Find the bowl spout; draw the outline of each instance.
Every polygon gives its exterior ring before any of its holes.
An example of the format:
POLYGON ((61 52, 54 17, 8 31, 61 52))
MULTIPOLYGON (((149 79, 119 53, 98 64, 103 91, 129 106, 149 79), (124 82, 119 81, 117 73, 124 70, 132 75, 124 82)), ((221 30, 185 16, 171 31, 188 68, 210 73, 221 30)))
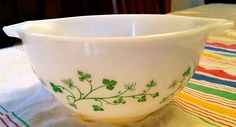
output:
POLYGON ((26 22, 24 22, 12 25, 6 26, 3 27, 3 31, 9 36, 12 37, 21 38, 20 35, 23 31, 33 25, 30 23, 30 21, 26 22))
POLYGON ((6 26, 3 27, 3 30, 8 36, 13 37, 20 38, 20 31, 22 31, 23 27, 24 29, 25 23, 20 23, 18 24, 17 24, 6 26))

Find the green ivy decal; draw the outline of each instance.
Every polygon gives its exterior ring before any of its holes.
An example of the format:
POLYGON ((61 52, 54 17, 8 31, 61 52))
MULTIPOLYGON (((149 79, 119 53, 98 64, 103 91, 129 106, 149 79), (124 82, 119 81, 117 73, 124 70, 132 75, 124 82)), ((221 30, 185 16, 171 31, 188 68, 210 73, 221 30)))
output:
POLYGON ((106 87, 106 89, 111 90, 115 89, 114 88, 117 83, 118 82, 114 80, 104 79, 103 78, 103 83, 106 87))
POLYGON ((50 82, 50 84, 54 92, 61 93, 67 93, 66 99, 67 99, 69 105, 74 108, 77 109, 76 101, 77 102, 83 100, 94 100, 94 104, 92 104, 92 107, 93 111, 104 111, 103 105, 105 104, 110 105, 115 105, 126 104, 127 102, 127 98, 130 98, 135 100, 140 103, 145 102, 146 102, 148 98, 147 99, 148 96, 154 98, 158 97, 159 96, 159 92, 157 91, 153 93, 148 92, 158 84, 153 80, 152 80, 146 84, 146 89, 141 92, 142 93, 136 94, 129 94, 135 91, 136 83, 137 82, 128 83, 124 84, 124 89, 115 94, 115 95, 107 97, 95 97, 91 96, 92 93, 100 89, 105 89, 110 91, 114 90, 118 82, 116 80, 108 79, 106 78, 102 79, 102 85, 95 88, 92 82, 92 75, 87 73, 80 70, 77 71, 79 81, 83 82, 87 82, 87 83, 90 88, 89 92, 85 93, 84 93, 75 85, 73 80, 71 79, 65 79, 61 80, 62 84, 58 85, 52 82, 50 82), (74 91, 78 92, 79 96, 75 96, 74 91))
POLYGON ((156 84, 153 79, 152 81, 151 79, 150 83, 149 83, 145 86, 149 87, 153 87, 157 85, 156 84))
POLYGON ((135 84, 135 82, 133 83, 129 83, 124 85, 124 89, 126 89, 126 90, 131 92, 134 91, 135 91, 136 82, 135 84))
POLYGON ((104 111, 104 109, 97 105, 92 105, 92 106, 95 112, 96 111, 104 111))
POLYGON ((141 96, 139 99, 138 97, 138 102, 145 102, 146 100, 146 95, 141 96))
POLYGON ((53 83, 50 82, 50 84, 54 91, 55 92, 63 93, 62 89, 58 86, 53 83))
POLYGON ((82 81, 86 80, 90 82, 92 81, 88 79, 92 78, 91 77, 91 75, 78 70, 77 72, 79 76, 79 80, 82 81))
POLYGON ((69 105, 75 108, 76 110, 77 108, 77 107, 75 103, 69 103, 69 105))
MULTIPOLYGON (((78 108, 76 104, 78 101, 87 100, 93 100, 94 102, 91 106, 94 112, 95 111, 104 111, 104 104, 111 105, 122 105, 128 103, 127 100, 129 98, 134 100, 139 103, 143 103, 147 101, 150 97, 155 98, 159 96, 159 92, 157 91, 153 93, 148 92, 158 85, 157 84, 153 79, 148 82, 145 86, 146 88, 141 92, 137 94, 130 94, 135 91, 136 83, 137 82, 133 82, 124 84, 124 88, 112 96, 104 97, 97 97, 91 96, 92 93, 100 89, 104 89, 106 90, 113 91, 118 83, 118 81, 112 79, 108 79, 106 78, 102 79, 102 83, 100 86, 94 87, 93 83, 92 82, 92 75, 83 71, 79 70, 77 71, 79 82, 84 82, 88 83, 89 91, 85 93, 80 90, 79 88, 72 79, 65 79, 61 80, 62 84, 59 85, 55 83, 51 82, 50 83, 51 86, 53 91, 59 94, 64 93, 66 93, 66 97, 68 104, 72 107, 76 109, 78 108), (77 91, 78 96, 75 96, 74 92, 77 91)), ((182 88, 184 83, 190 79, 191 67, 190 67, 182 74, 183 78, 180 80, 174 80, 172 84, 167 88, 169 89, 173 89, 177 87, 175 86, 179 86, 174 92, 166 97, 163 98, 160 103, 163 103, 169 100, 171 96, 173 96, 175 92, 182 88)))
POLYGON ((159 96, 159 93, 157 92, 153 94, 155 95, 151 96, 154 98, 159 96))
POLYGON ((73 89, 73 84, 75 83, 71 80, 73 79, 65 79, 61 81, 71 89, 73 89))
POLYGON ((190 76, 189 75, 191 71, 191 67, 189 67, 183 74, 184 77, 190 76))
POLYGON ((127 102, 122 98, 124 97, 119 97, 118 99, 113 101, 114 104, 125 104, 127 102))
POLYGON ((189 67, 182 75, 182 79, 178 81, 179 80, 174 80, 172 83, 172 85, 171 83, 167 89, 172 89, 177 88, 175 87, 179 85, 179 87, 172 92, 172 93, 165 97, 160 101, 160 105, 161 104, 167 101, 173 96, 174 96, 175 93, 179 90, 183 88, 185 83, 190 80, 191 76, 190 78, 191 74, 190 76, 191 72, 191 67, 189 67))

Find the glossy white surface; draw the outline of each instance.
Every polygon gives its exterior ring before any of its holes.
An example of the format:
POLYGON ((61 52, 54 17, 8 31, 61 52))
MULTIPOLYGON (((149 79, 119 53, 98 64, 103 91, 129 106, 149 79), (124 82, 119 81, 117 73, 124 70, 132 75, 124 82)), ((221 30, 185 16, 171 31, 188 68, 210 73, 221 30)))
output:
MULTIPOLYGON (((232 23, 226 20, 211 19, 193 18, 177 16, 163 15, 110 15, 106 16, 89 16, 27 22, 6 27, 3 30, 10 36, 20 37, 25 45, 27 52, 37 76, 44 81, 48 90, 63 104, 71 110, 91 119, 100 120, 113 120, 128 121, 145 116, 167 104, 170 100, 164 103, 160 103, 163 98, 173 93, 174 89, 167 89, 175 80, 180 80, 184 72, 191 66, 191 76, 201 54, 208 32, 212 29, 223 29, 232 26, 232 23), (96 97, 107 97, 115 95, 124 89, 124 84, 131 83, 135 83, 136 87, 134 92, 128 92, 124 95, 143 93, 141 92, 146 89, 146 84, 153 80, 158 84, 148 92, 154 93, 158 90, 159 94, 158 98, 147 97, 145 102, 139 104, 135 99, 129 98, 126 99, 126 104, 114 105, 103 105, 104 111, 99 112, 92 110, 92 105, 100 103, 90 100, 81 100, 76 103, 77 109, 71 107, 66 99, 67 93, 55 93, 48 82, 53 82, 57 84, 61 84, 61 80, 71 78, 79 89, 86 92, 90 91, 88 85, 79 81, 77 71, 78 69, 86 72, 92 75, 92 82, 95 88, 101 86, 103 78, 116 80, 117 84, 113 90, 100 89, 89 96, 96 97)), ((80 96, 74 90, 76 96, 80 96)), ((181 86, 181 83, 176 86, 181 86)))

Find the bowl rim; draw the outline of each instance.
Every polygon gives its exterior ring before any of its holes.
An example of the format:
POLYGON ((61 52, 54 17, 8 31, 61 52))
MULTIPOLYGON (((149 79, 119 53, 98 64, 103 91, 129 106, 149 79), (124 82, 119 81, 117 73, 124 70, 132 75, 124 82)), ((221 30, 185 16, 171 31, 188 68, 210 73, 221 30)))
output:
POLYGON ((189 29, 182 30, 173 32, 152 34, 145 35, 129 36, 108 36, 106 37, 102 36, 102 37, 97 36, 93 37, 89 36, 68 36, 49 34, 43 34, 31 32, 29 32, 21 28, 20 28, 16 30, 19 38, 20 38, 25 35, 29 36, 33 36, 42 37, 62 39, 91 40, 118 40, 137 39, 143 39, 150 38, 163 37, 177 35, 189 35, 198 33, 206 31, 207 32, 211 29, 215 28, 218 26, 222 26, 221 29, 225 29, 229 28, 233 26, 233 22, 225 19, 209 18, 196 17, 182 16, 169 14, 165 15, 161 14, 111 14, 107 15, 95 15, 83 16, 79 16, 60 18, 48 19, 27 21, 13 25, 3 27, 3 29, 6 33, 9 31, 8 28, 22 25, 23 27, 25 23, 26 24, 35 24, 33 23, 52 21, 69 19, 80 18, 85 18, 90 17, 88 18, 105 17, 117 17, 136 16, 157 16, 174 17, 186 19, 202 21, 206 21, 209 23, 198 27, 194 27, 189 29))

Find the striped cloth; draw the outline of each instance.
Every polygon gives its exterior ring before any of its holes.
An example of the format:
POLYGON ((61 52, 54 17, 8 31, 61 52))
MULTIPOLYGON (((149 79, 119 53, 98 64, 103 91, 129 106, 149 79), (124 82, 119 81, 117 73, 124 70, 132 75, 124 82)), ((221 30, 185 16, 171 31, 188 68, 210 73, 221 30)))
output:
POLYGON ((203 121, 203 122, 207 123, 212 126, 219 127, 225 126, 226 127, 236 127, 236 77, 235 73, 230 73, 229 69, 232 71, 236 69, 236 44, 228 45, 220 43, 207 43, 201 59, 200 64, 197 68, 195 73, 192 78, 188 84, 173 100, 170 104, 176 105, 182 109, 186 112, 197 117, 203 121))
POLYGON ((11 112, 7 111, 4 107, 0 105, 0 126, 3 127, 30 127, 27 123, 18 116, 13 112, 11 112))

